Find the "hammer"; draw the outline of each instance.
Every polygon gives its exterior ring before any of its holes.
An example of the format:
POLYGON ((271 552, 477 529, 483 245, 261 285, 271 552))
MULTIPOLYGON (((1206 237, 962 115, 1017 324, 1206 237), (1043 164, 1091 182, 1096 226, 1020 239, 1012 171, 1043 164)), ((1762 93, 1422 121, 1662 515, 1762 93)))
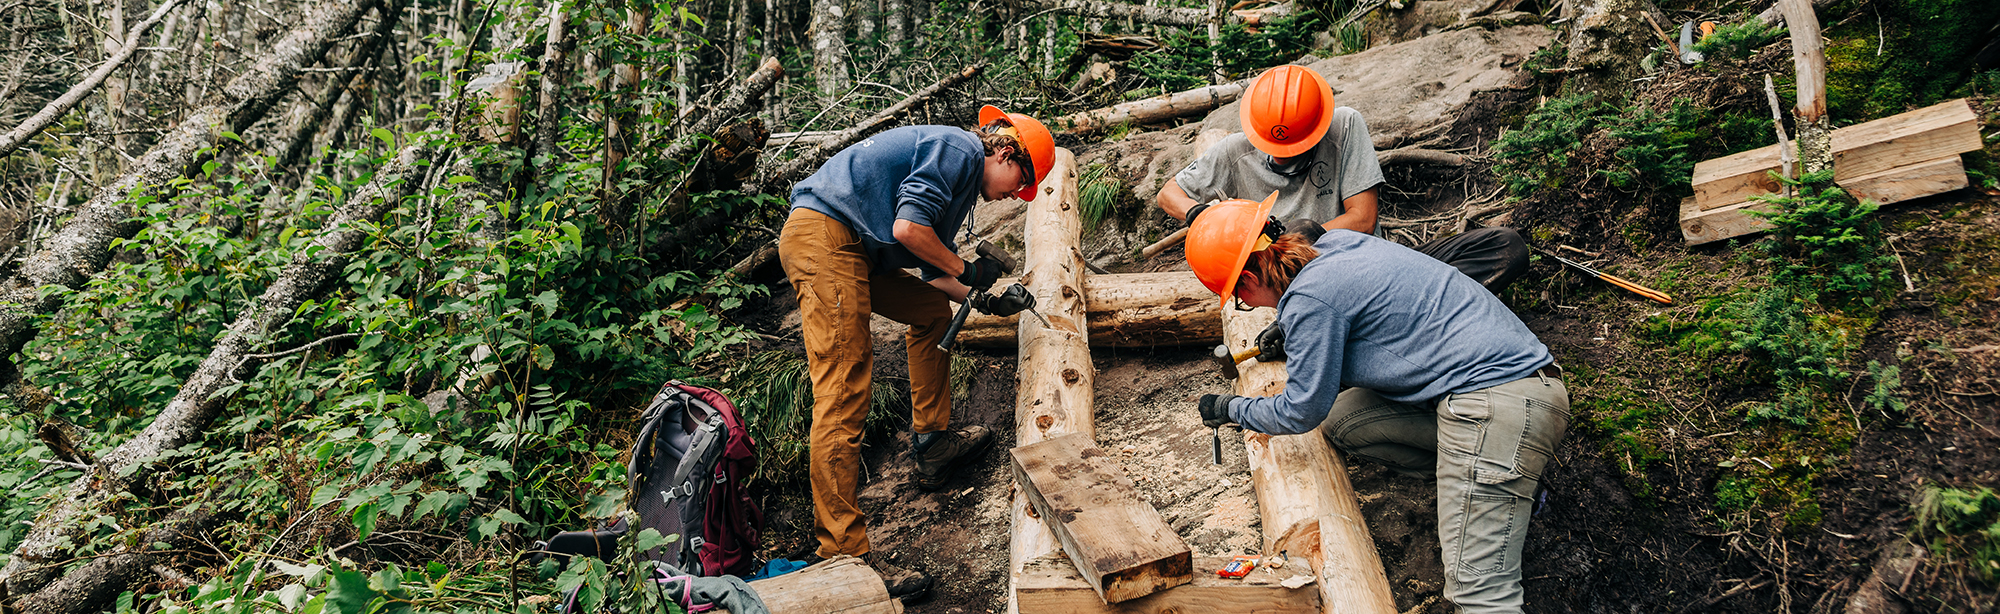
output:
MULTIPOLYGON (((1211 357, 1217 364, 1225 378, 1232 380, 1239 378, 1240 372, 1237 365, 1242 361, 1260 356, 1260 349, 1254 347, 1239 353, 1231 353, 1226 344, 1216 346, 1212 352, 1211 357)), ((1212 464, 1221 464, 1221 451, 1220 426, 1213 428, 1212 437, 1212 464)))
POLYGON ((1226 345, 1217 345, 1212 352, 1211 357, 1217 364, 1225 378, 1232 380, 1239 378, 1240 372, 1237 365, 1241 362, 1259 356, 1261 351, 1255 347, 1236 353, 1231 353, 1226 345))

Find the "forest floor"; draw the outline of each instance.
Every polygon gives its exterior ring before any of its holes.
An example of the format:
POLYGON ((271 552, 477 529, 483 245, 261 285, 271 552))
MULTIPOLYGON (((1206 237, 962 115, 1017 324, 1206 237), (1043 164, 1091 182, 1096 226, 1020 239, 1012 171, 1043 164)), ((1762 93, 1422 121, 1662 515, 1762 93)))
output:
MULTIPOLYGON (((1900 293, 1865 338, 1855 362, 1901 360, 1907 413, 1892 415, 1866 409, 1859 389, 1847 399, 1861 434, 1846 452, 1830 459, 1811 489, 1824 515, 1816 525, 1787 527, 1718 507, 1717 482, 1736 459, 1732 440, 1773 435, 1733 417, 1738 403, 1769 391, 1718 382, 1713 365, 1678 362, 1645 338, 1648 322, 1691 316, 1742 286, 1754 273, 1732 245, 1607 250, 1594 266, 1675 293, 1677 305, 1662 307, 1540 260, 1504 297, 1571 373, 1568 384, 1578 414, 1547 478, 1552 504, 1532 525, 1524 563, 1527 608, 1542 612, 1839 611, 1885 559, 1908 555, 1915 502, 1925 484, 2000 484, 2000 280, 2000 195, 1964 190, 1883 209, 1879 213, 1916 291, 1900 293), (1637 433, 1613 420, 1623 399, 1651 398, 1671 409, 1637 433), (1635 460, 1614 442, 1637 435, 1650 441, 1658 457, 1635 460)), ((1254 553, 1262 537, 1240 435, 1226 428, 1223 465, 1210 464, 1209 437, 1192 408, 1197 395, 1227 389, 1201 347, 1096 350, 1096 442, 1121 460, 1140 490, 1199 554, 1254 553)), ((909 609, 920 614, 1006 611, 1011 486, 1004 450, 1012 445, 1015 362, 1010 354, 972 352, 973 375, 952 423, 985 425, 997 433, 993 453, 965 468, 940 493, 920 493, 910 485, 907 433, 870 439, 863 495, 874 547, 939 579, 933 599, 909 609)), ((1445 613, 1432 481, 1400 475, 1349 457, 1349 471, 1400 609, 1406 613, 1445 613)), ((1892 583, 1887 592, 1920 611, 1993 612, 1996 590, 1951 571, 1949 561, 1925 560, 1905 582, 1892 583)), ((812 544, 809 503, 800 484, 772 498, 769 556, 797 555, 812 544)), ((876 327, 878 377, 904 378, 901 327, 882 321, 876 327)), ((789 309, 782 286, 769 310, 789 309)))

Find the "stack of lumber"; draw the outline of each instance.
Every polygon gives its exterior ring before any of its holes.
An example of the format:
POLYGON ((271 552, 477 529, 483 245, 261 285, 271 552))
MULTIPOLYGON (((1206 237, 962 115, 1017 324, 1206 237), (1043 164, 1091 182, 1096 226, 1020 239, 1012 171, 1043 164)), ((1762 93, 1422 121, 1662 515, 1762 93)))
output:
MULTIPOLYGON (((1964 98, 1833 131, 1835 182, 1857 198, 1888 204, 1965 188, 1968 182, 1960 154, 1982 148, 1978 119, 1964 98)), ((1780 169, 1778 144, 1697 163, 1693 175, 1695 195, 1681 203, 1681 225, 1686 242, 1692 246, 1766 230, 1770 224, 1749 214, 1750 210, 1769 209, 1772 205, 1752 200, 1752 196, 1777 192, 1780 186, 1770 175, 1780 169)))

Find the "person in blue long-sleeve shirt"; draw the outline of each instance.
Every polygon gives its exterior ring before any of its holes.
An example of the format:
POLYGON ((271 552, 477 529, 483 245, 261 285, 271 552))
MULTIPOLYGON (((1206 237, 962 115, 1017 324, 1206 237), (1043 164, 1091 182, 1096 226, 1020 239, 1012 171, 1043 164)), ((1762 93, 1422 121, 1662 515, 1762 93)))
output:
POLYGON ((1540 475, 1564 434, 1569 419, 1567 391, 1547 347, 1491 292, 1445 263, 1389 241, 1351 230, 1330 230, 1313 243, 1301 234, 1280 234, 1278 221, 1267 217, 1269 202, 1234 201, 1210 209, 1190 230, 1186 253, 1198 276, 1227 301, 1233 296, 1251 307, 1275 307, 1285 340, 1287 382, 1281 395, 1258 398, 1205 394, 1197 404, 1206 425, 1239 423, 1246 429, 1267 434, 1298 434, 1318 428, 1334 447, 1407 474, 1434 475, 1437 480, 1439 529, 1445 568, 1445 594, 1464 612, 1520 612, 1522 606, 1521 557, 1540 475))

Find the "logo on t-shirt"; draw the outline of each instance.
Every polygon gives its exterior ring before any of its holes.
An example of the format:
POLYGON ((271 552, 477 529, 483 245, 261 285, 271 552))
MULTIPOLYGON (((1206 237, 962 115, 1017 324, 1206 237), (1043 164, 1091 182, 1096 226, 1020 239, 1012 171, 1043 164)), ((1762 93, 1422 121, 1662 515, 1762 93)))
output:
POLYGON ((1324 161, 1314 160, 1309 170, 1309 175, 1310 179, 1316 188, 1325 188, 1334 181, 1334 173, 1331 166, 1324 161))

